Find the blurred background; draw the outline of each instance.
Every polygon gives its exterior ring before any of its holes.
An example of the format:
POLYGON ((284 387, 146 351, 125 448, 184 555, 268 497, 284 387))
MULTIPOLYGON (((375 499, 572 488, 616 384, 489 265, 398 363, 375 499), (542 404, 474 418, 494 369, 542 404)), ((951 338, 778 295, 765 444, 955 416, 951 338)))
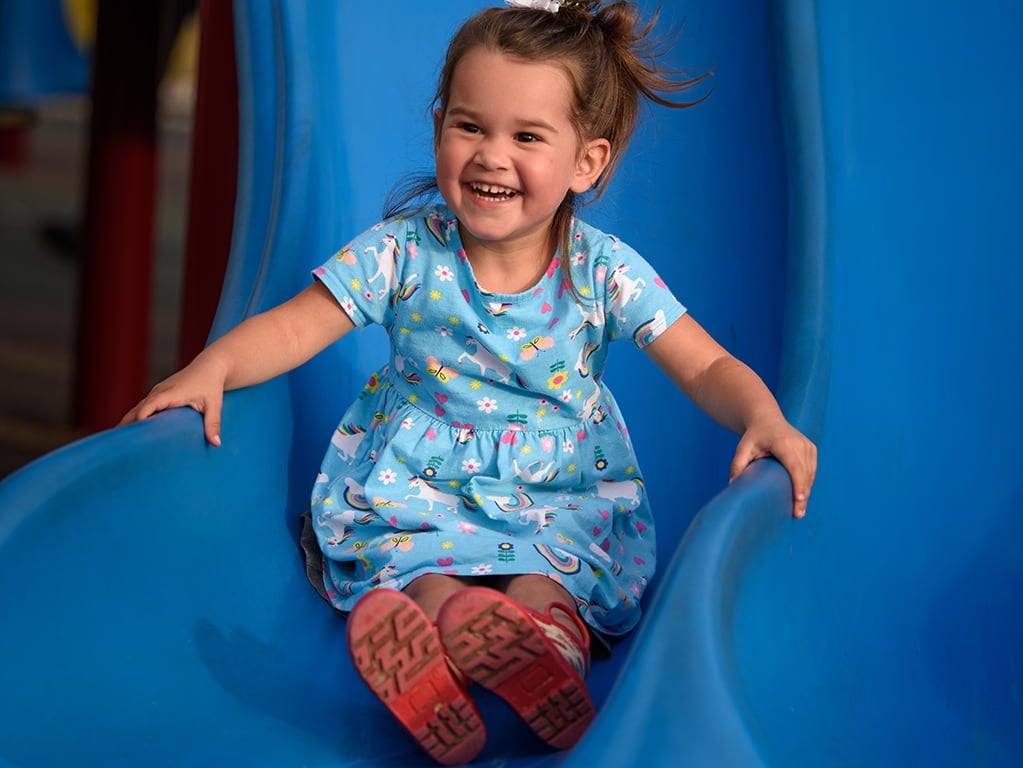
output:
MULTIPOLYGON (((0 0, 0 479, 33 459, 107 424, 110 416, 91 418, 75 400, 76 383, 86 376, 89 352, 81 348, 78 332, 85 321, 81 287, 89 256, 85 224, 90 188, 100 207, 111 210, 89 179, 90 151, 101 139, 93 133, 97 23, 101 3, 106 19, 122 19, 129 35, 142 39, 134 51, 125 51, 124 30, 116 20, 102 31, 115 57, 143 56, 145 66, 138 69, 155 82, 155 93, 107 96, 109 134, 119 135, 125 123, 139 123, 139 109, 152 112, 152 124, 144 129, 152 198, 139 193, 140 207, 120 215, 142 220, 141 235, 151 248, 121 243, 149 276, 152 292, 141 299, 147 350, 137 363, 146 388, 174 370, 182 353, 180 321, 188 213, 188 194, 200 29, 196 0, 166 0, 138 3, 111 0, 0 0)), ((92 269, 110 268, 111 264, 93 263, 92 269)), ((131 124, 132 142, 139 131, 131 124)))

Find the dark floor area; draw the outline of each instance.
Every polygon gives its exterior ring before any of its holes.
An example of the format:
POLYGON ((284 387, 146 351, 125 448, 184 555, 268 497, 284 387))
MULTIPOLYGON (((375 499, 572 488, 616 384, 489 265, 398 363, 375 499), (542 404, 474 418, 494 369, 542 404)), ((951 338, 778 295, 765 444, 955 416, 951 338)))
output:
MULTIPOLYGON (((75 234, 82 204, 88 137, 88 101, 81 97, 64 97, 40 104, 24 133, 24 151, 20 159, 6 158, 0 165, 0 479, 26 463, 81 436, 72 419, 72 399, 75 376, 75 339, 78 267, 75 234)), ((186 196, 190 149, 190 120, 187 113, 161 119, 160 132, 161 150, 152 313, 151 381, 155 382, 172 371, 177 355, 178 317, 186 215, 186 196)))

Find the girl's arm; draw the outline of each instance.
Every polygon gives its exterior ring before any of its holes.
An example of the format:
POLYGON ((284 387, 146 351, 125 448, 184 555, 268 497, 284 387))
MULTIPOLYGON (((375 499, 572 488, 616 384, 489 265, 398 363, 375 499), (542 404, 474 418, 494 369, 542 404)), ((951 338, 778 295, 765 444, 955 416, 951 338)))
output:
POLYGON ((645 348, 652 359, 698 407, 723 426, 741 435, 730 469, 730 479, 734 480, 751 462, 772 455, 789 471, 793 487, 793 515, 798 518, 804 517, 817 466, 817 447, 786 421, 775 399, 761 379, 747 366, 729 354, 691 316, 685 315, 645 348))
POLYGON ((323 284, 316 281, 287 302, 246 320, 204 349, 189 365, 155 386, 149 395, 123 417, 121 424, 142 420, 162 410, 187 406, 202 414, 206 439, 213 445, 220 445, 220 415, 224 392, 260 383, 297 367, 354 328, 354 324, 323 284))

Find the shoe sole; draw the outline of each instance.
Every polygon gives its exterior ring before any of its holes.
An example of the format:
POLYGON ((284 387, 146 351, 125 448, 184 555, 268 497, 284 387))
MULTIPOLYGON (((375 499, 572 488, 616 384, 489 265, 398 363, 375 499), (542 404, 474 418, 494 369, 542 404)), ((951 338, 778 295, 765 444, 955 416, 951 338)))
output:
POLYGON ((584 681, 530 618, 524 609, 502 594, 485 588, 469 588, 448 599, 438 619, 441 640, 449 656, 459 669, 476 682, 504 699, 542 740, 555 748, 564 749, 574 746, 597 714, 584 681))
POLYGON ((348 619, 348 646, 357 670, 372 692, 383 702, 421 747, 435 760, 445 766, 468 763, 477 756, 485 744, 486 734, 479 712, 468 694, 455 678, 444 655, 436 627, 410 598, 395 590, 381 589, 370 593, 360 600, 348 619))

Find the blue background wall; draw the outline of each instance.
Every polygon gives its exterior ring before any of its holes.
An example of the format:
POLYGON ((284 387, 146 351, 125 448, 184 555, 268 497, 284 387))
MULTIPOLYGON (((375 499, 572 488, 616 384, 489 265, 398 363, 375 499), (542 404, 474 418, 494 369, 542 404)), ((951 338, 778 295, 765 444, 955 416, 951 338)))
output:
MULTIPOLYGON (((1023 327, 1017 308, 1022 277, 1023 221, 1018 180, 1023 168, 1023 54, 1012 33, 1023 21, 1019 2, 790 4, 790 40, 815 29, 819 77, 823 246, 832 299, 826 311, 832 364, 820 439, 821 473, 808 521, 751 558, 735 612, 734 651, 745 691, 749 726, 773 765, 1018 765, 1023 758, 1023 666, 1023 475, 1019 473, 1023 327)), ((802 59, 788 73, 794 83, 814 61, 802 59)))

